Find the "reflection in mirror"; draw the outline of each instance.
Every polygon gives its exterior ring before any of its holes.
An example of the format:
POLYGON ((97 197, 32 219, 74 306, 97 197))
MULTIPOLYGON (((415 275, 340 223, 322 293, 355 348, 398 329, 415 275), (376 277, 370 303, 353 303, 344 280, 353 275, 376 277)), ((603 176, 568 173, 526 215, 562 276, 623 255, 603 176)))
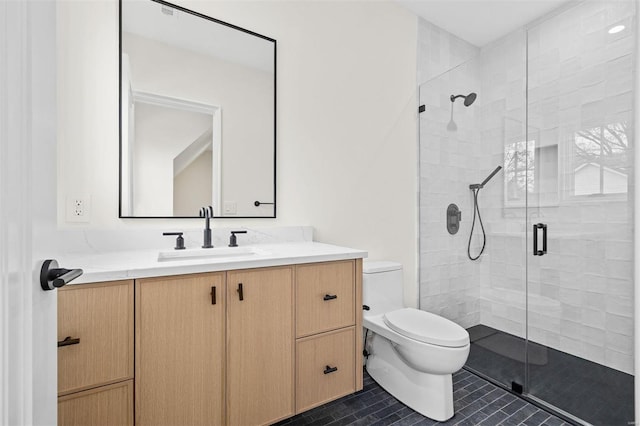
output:
POLYGON ((213 205, 216 217, 275 217, 275 204, 275 40, 250 32, 167 3, 154 0, 121 0, 121 136, 120 217, 197 217, 200 207, 213 205))

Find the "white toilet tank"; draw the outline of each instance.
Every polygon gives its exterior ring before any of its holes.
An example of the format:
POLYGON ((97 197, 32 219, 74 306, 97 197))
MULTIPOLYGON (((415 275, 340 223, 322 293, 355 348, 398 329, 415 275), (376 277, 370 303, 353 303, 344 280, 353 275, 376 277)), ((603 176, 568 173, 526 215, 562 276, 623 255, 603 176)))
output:
POLYGON ((363 304, 369 306, 370 310, 363 312, 365 316, 374 315, 378 315, 398 309, 404 308, 403 295, 403 285, 402 264, 388 261, 371 261, 365 260, 363 263, 363 304))

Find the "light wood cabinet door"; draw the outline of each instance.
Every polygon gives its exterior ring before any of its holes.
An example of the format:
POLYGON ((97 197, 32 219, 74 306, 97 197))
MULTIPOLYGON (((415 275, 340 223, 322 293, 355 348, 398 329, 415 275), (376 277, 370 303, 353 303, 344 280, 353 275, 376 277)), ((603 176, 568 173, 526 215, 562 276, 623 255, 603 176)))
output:
POLYGON ((354 290, 354 261, 340 261, 336 262, 300 265, 296 269, 297 292, 296 297, 297 314, 296 321, 296 336, 301 337, 349 326, 354 325, 355 321, 354 302, 355 295, 354 290))
POLYGON ((133 426, 133 379, 119 383, 105 386, 64 396, 58 398, 58 426, 133 426))
POLYGON ((136 425, 221 425, 224 420, 224 379, 223 370, 225 362, 224 340, 225 304, 225 273, 214 273, 136 280, 136 425))
POLYGON ((296 354, 296 409, 299 413, 324 403, 352 393, 356 391, 356 380, 354 350, 355 340, 355 332, 354 327, 326 333, 298 340, 296 354))
POLYGON ((101 385, 125 380, 133 378, 133 340, 134 320, 133 297, 133 281, 118 281, 95 284, 79 285, 68 285, 58 291, 58 342, 62 342, 69 338, 66 342, 72 344, 59 343, 58 352, 58 394, 63 395, 101 385))
POLYGON ((266 424, 294 415, 293 308, 293 268, 289 267, 235 271, 227 272, 228 311, 227 324, 227 387, 228 409, 227 424, 244 426, 266 424))

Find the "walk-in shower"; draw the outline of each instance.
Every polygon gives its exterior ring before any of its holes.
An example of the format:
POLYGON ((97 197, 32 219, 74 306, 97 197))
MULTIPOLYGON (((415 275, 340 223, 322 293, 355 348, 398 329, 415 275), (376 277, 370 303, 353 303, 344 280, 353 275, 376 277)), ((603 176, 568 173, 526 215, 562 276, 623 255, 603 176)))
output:
POLYGON ((420 105, 427 106, 420 116, 420 308, 441 315, 467 328, 471 338, 471 352, 465 368, 562 415, 573 422, 600 425, 626 425, 634 421, 633 261, 634 99, 635 56, 637 51, 635 2, 623 0, 607 2, 574 2, 486 46, 476 47, 423 20, 419 26, 420 105), (443 212, 454 202, 462 213, 458 233, 448 233, 443 212), (477 224, 471 242, 472 213, 479 188, 482 225, 477 224), (487 244, 478 231, 478 225, 485 230, 487 244), (490 174, 490 182, 476 183, 490 174), (473 106, 464 108, 461 99, 473 106), (624 25, 623 31, 609 31, 624 25))

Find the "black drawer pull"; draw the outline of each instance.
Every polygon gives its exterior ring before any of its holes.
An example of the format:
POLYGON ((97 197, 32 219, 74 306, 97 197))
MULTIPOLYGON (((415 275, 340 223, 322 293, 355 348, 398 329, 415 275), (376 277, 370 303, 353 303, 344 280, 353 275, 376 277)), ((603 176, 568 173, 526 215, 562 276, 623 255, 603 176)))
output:
POLYGON ((211 289, 211 297, 212 305, 215 305, 217 301, 216 299, 216 295, 217 291, 216 290, 216 286, 212 286, 211 289))
POLYGON ((323 299, 325 301, 336 299, 337 299, 337 297, 339 296, 335 295, 326 294, 323 299))
POLYGON ((239 282, 237 291, 239 296, 239 300, 242 301, 244 300, 243 291, 243 284, 239 282))
POLYGON ((324 375, 332 373, 338 370, 338 367, 331 367, 328 365, 327 365, 324 371, 324 375))
POLYGON ((64 340, 60 341, 57 342, 57 346, 60 347, 78 344, 80 343, 80 338, 72 338, 71 336, 67 336, 64 340))

